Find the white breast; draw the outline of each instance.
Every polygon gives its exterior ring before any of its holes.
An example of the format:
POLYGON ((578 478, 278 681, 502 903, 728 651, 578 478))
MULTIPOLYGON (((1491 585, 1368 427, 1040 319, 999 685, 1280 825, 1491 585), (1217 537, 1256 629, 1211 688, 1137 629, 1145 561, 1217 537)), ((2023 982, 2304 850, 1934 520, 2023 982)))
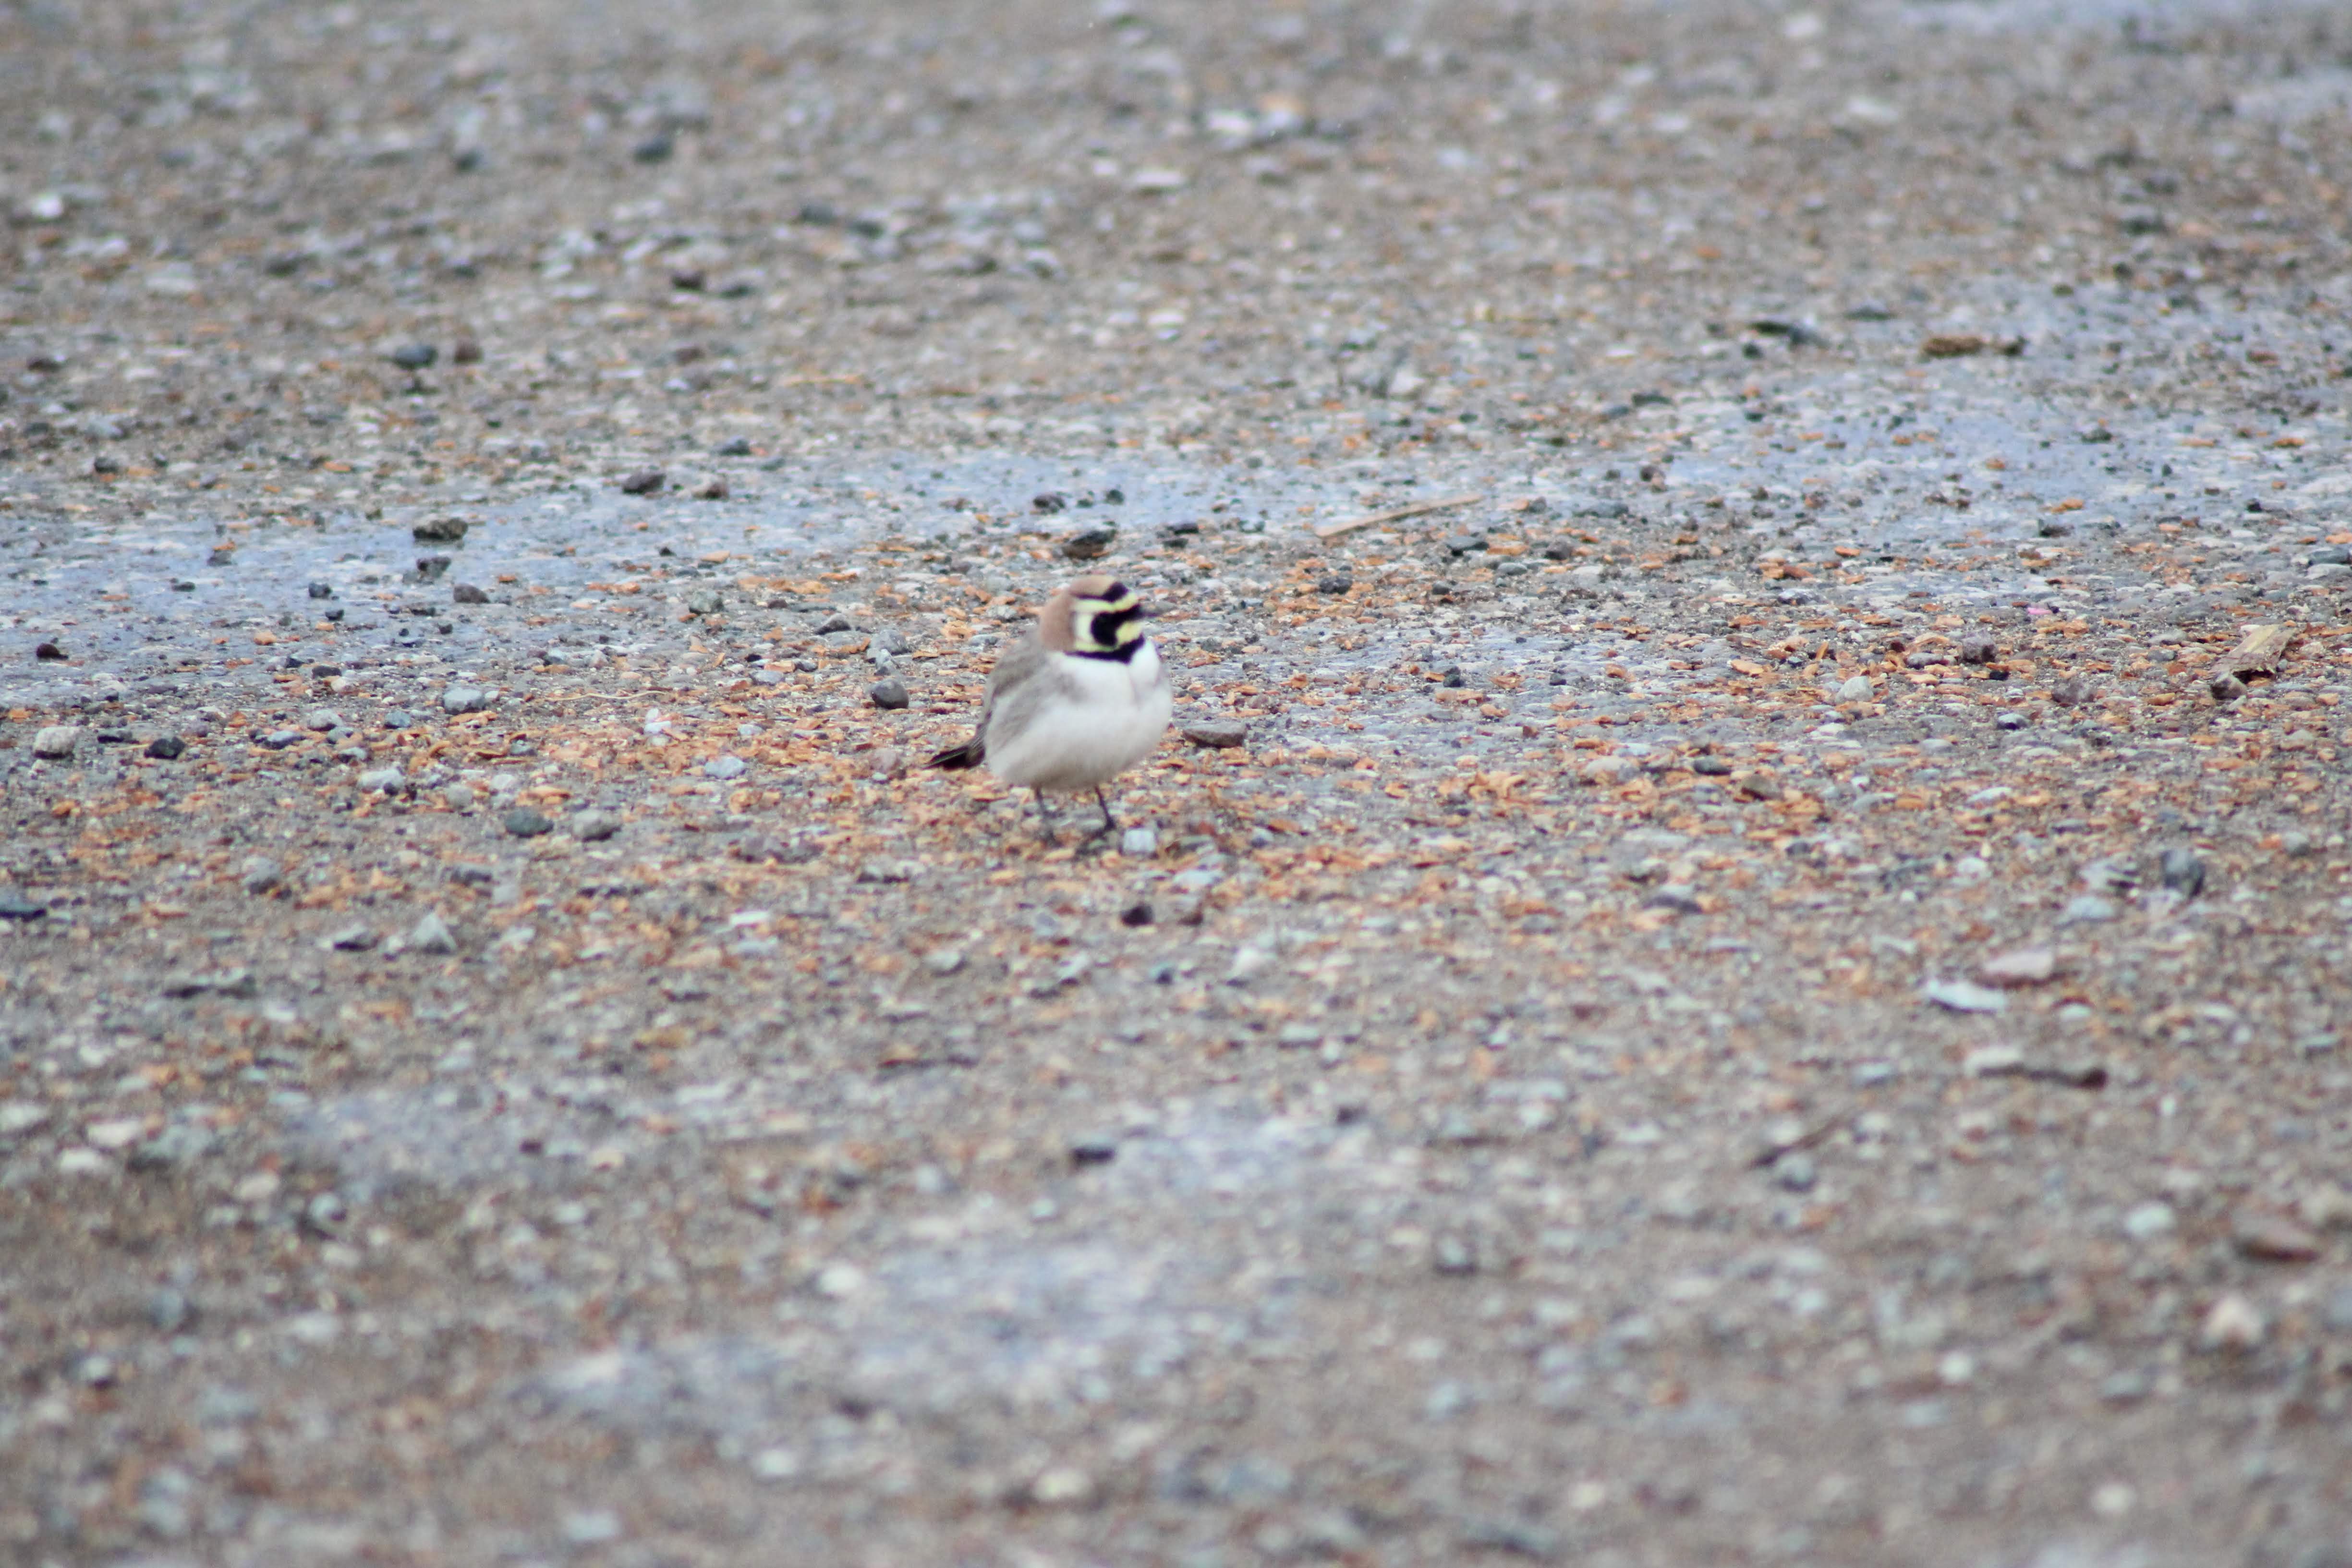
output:
POLYGON ((1060 655, 1058 674, 1066 677, 1072 694, 1040 707, 1016 733, 988 736, 986 764, 992 773, 1014 785, 1060 791, 1085 790, 1108 781, 1140 762, 1159 744, 1171 719, 1171 691, 1155 648, 1148 639, 1127 662, 1060 655))

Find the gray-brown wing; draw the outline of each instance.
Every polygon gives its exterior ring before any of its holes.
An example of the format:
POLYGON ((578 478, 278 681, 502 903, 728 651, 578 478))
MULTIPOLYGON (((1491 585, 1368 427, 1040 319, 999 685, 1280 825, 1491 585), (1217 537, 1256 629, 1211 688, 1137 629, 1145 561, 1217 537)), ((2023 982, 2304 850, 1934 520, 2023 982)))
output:
POLYGON ((929 766, 950 769, 967 769, 982 765, 985 760, 987 738, 1003 693, 1035 684, 1034 677, 1046 659, 1046 651, 1034 632, 1003 653, 991 671, 982 713, 969 740, 938 752, 929 761, 929 766))
POLYGON ((1060 668, 1059 658, 1034 636, 1006 652, 992 672, 982 715, 973 742, 984 752, 992 728, 1000 733, 1018 733, 1045 705, 1055 699, 1075 695, 1075 688, 1060 668))

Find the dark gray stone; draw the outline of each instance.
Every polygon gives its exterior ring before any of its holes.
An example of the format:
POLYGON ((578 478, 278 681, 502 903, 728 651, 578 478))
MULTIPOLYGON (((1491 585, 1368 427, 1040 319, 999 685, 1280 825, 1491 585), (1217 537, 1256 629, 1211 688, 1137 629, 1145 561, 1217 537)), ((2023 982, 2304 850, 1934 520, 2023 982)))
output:
POLYGON ((1061 552, 1066 557, 1075 560, 1088 561, 1097 559, 1107 553, 1115 542, 1117 536, 1116 525, 1108 523, 1097 523, 1085 528, 1062 542, 1061 552))

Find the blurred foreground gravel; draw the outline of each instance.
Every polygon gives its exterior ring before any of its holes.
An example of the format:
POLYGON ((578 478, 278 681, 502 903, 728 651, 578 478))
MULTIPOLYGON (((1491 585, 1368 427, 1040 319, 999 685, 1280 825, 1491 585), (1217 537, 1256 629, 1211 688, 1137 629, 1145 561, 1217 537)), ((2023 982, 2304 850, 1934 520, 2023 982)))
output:
POLYGON ((1924 1563, 2020 1568, 2352 1565, 2352 857, 2346 841, 2352 576, 2352 26, 2326 5, 1318 4, 446 5, 20 0, 0 16, 0 1558, 28 1563, 1924 1563), (1050 851, 989 779, 908 771, 970 724, 993 650, 1084 557, 1150 597, 1186 731, 1126 784, 1116 845, 1050 851))

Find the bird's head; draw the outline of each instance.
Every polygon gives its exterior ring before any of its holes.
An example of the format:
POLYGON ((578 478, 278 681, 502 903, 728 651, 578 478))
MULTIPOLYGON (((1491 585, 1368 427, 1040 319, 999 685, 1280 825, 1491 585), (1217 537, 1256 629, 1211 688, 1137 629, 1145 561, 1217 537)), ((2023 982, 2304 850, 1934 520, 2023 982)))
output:
POLYGON ((1042 633, 1048 647, 1085 657, 1127 660, 1145 640, 1144 612, 1139 598, 1130 588, 1108 575, 1093 574, 1079 579, 1057 592, 1044 609, 1042 633))

